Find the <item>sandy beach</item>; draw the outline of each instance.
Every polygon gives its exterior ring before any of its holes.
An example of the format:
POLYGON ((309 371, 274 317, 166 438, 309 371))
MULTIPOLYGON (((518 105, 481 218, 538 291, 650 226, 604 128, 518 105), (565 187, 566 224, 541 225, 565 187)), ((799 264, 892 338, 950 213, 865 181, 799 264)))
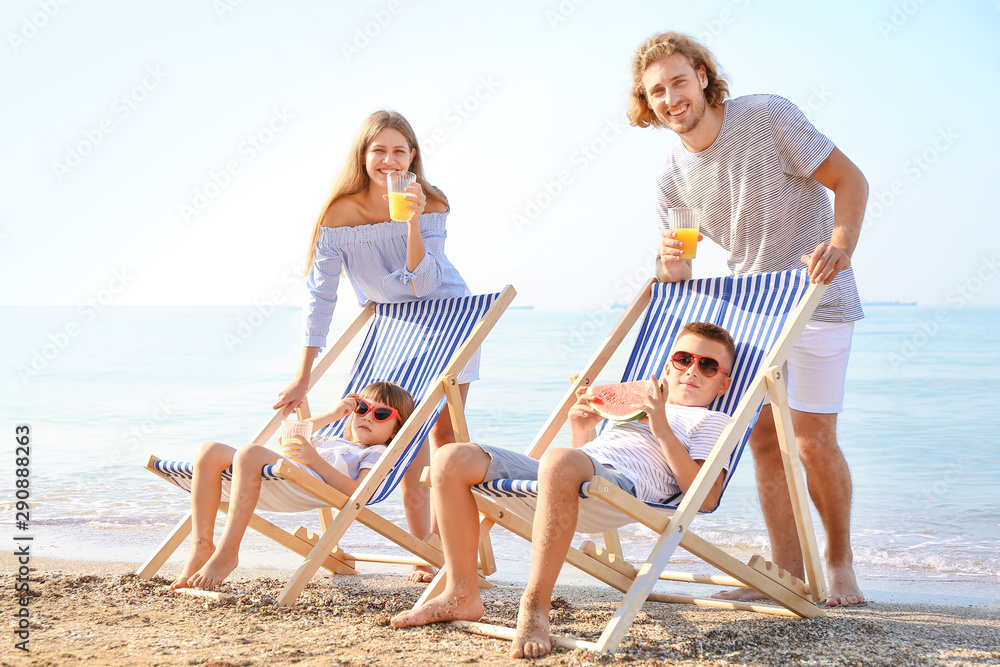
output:
MULTIPOLYGON (((8 632, 2 666, 101 664, 105 665, 367 665, 510 664, 507 642, 470 634, 446 624, 400 631, 389 627, 390 616, 411 606, 423 588, 398 575, 316 576, 293 607, 279 609, 273 603, 288 572, 240 569, 219 590, 234 596, 222 602, 167 591, 169 580, 159 575, 149 582, 134 576, 135 563, 67 561, 32 558, 29 653, 15 649, 16 636, 8 632)), ((1000 665, 1000 605, 953 606, 872 602, 857 608, 832 610, 825 619, 800 620, 648 602, 619 651, 611 656, 562 649, 534 663, 541 665, 799 665, 1000 665)), ((602 587, 557 586, 552 622, 555 632, 594 639, 621 595, 602 587)), ((521 587, 503 584, 485 592, 485 622, 513 626, 521 587)), ((9 626, 19 603, 8 586, 1 610, 9 626)), ((12 555, 0 557, 6 572, 17 572, 12 555)), ((175 574, 168 565, 162 574, 175 574)))

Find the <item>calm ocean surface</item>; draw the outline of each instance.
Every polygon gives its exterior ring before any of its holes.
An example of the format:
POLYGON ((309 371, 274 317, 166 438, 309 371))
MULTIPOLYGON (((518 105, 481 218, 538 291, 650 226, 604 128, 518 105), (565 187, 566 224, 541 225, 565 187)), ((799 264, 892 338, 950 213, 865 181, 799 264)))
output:
MULTIPOLYGON (((3 307, 0 344, 5 352, 2 384, 3 422, 11 444, 16 423, 33 427, 31 531, 36 555, 67 559, 143 561, 187 508, 189 496, 142 469, 147 456, 189 459, 204 439, 242 445, 264 423, 277 392, 287 384, 298 357, 299 308, 281 307, 265 313, 250 307, 111 307, 98 312, 56 307, 3 307)), ((996 439, 1000 429, 1000 309, 870 306, 856 330, 848 380, 847 406, 838 430, 855 482, 853 517, 856 566, 868 597, 886 600, 1000 602, 1000 451, 996 439)), ((513 309, 503 317, 484 348, 481 380, 473 385, 467 404, 473 438, 523 451, 567 387, 569 374, 582 367, 622 311, 547 311, 513 309)), ((717 513, 699 520, 710 539, 739 551, 766 548, 767 543, 753 481, 752 462, 746 456, 717 513)), ((526 580, 529 545, 497 529, 493 533, 501 582, 526 580)), ((293 567, 297 561, 263 538, 248 535, 240 560, 247 565, 293 567)), ((334 365, 312 402, 314 409, 337 398, 350 361, 334 365)), ((14 534, 12 453, 3 464, 2 526, 14 534)), ((395 547, 365 529, 351 530, 343 542, 346 549, 395 551, 395 547)), ((644 529, 625 528, 626 555, 638 555, 653 539, 644 529)), ((272 520, 285 527, 316 523, 310 516, 271 515, 272 520)), ((403 524, 398 493, 377 510, 403 524)), ((625 360, 619 354, 600 379, 615 382, 625 360)), ((334 327, 352 317, 354 308, 340 308, 334 327)), ((572 568, 566 568, 567 581, 583 581, 572 568)), ((181 563, 187 547, 183 545, 172 562, 181 563)), ((556 444, 569 444, 564 432, 556 444)))

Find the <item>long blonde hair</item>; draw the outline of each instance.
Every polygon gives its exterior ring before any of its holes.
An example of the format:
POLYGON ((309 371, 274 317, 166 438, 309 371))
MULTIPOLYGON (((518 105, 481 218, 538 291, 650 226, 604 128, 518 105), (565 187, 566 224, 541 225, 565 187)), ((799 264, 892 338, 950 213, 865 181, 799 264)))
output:
POLYGON ((348 153, 344 166, 338 175, 331 192, 318 217, 309 246, 305 274, 310 274, 314 250, 319 237, 323 219, 332 204, 341 197, 361 192, 369 187, 371 180, 365 168, 365 155, 368 148, 378 133, 385 128, 393 128, 402 133, 411 149, 416 149, 416 153, 409 167, 428 199, 432 198, 440 200, 448 207, 448 200, 442 191, 427 182, 424 175, 421 154, 416 136, 408 121, 399 112, 380 110, 369 115, 361 125, 348 153))
MULTIPOLYGON (((360 391, 358 395, 365 399, 386 405, 395 408, 399 414, 399 420, 392 432, 392 436, 384 444, 388 444, 413 412, 415 405, 414 400, 408 391, 395 383, 383 381, 379 381, 368 385, 360 391)), ((346 429, 344 437, 353 442, 357 443, 357 439, 353 431, 353 421, 354 415, 352 414, 350 423, 346 429)))

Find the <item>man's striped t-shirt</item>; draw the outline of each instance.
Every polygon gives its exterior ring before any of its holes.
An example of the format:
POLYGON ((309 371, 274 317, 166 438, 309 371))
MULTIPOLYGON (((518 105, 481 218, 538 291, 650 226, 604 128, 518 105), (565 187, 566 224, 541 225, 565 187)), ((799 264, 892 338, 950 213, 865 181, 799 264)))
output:
MULTIPOLYGON (((631 422, 613 424, 590 442, 582 446, 581 450, 603 463, 609 464, 633 481, 635 496, 645 502, 658 502, 671 497, 681 491, 663 453, 660 444, 647 425, 631 422)), ((670 427, 693 460, 706 460, 729 421, 727 414, 700 407, 692 407, 667 404, 666 413, 670 427)))
MULTIPOLYGON (((701 233, 729 251, 728 266, 735 275, 802 268, 801 257, 812 252, 819 243, 830 241, 833 228, 833 210, 826 188, 810 176, 835 148, 833 142, 815 129, 802 112, 789 101, 777 95, 753 95, 732 99, 725 104, 721 132, 710 147, 696 154, 686 150, 679 140, 671 149, 657 176, 657 197, 661 226, 666 228, 669 207, 694 207, 702 210, 701 233)), ((839 272, 812 318, 824 322, 849 322, 861 319, 863 314, 852 268, 839 272)))

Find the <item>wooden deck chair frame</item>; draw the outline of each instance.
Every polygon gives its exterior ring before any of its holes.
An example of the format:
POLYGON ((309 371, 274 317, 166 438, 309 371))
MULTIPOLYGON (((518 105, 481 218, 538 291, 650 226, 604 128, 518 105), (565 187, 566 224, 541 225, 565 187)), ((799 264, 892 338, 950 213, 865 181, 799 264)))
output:
MULTIPOLYGON (((626 594, 598 641, 594 642, 552 635, 553 644, 611 653, 617 649, 646 600, 812 618, 826 613, 815 604, 825 598, 825 584, 794 435, 781 367, 826 290, 826 285, 812 283, 805 291, 742 397, 719 441, 672 516, 666 516, 598 476, 589 481, 588 495, 597 497, 660 535, 645 563, 638 567, 624 561, 616 532, 605 533, 606 548, 600 548, 588 541, 568 552, 567 562, 626 594), (754 419, 768 391, 770 398, 808 583, 803 582, 756 555, 745 564, 692 532, 689 526, 730 457, 754 419), (653 586, 660 578, 694 583, 747 586, 765 595, 780 606, 652 593, 653 586), (689 573, 663 572, 678 545, 725 573, 729 576, 702 576, 689 573)), ((650 304, 652 279, 643 286, 582 372, 574 376, 571 387, 527 450, 528 455, 539 459, 566 421, 578 387, 590 386, 650 304)), ((532 524, 504 507, 498 500, 476 493, 476 499, 482 518, 481 534, 497 523, 530 542, 532 524)), ((509 640, 514 634, 510 628, 458 621, 454 624, 472 632, 509 640)), ((417 606, 437 595, 444 587, 446 571, 442 570, 418 601, 417 606)))
MULTIPOLYGON (((293 532, 286 531, 256 514, 251 518, 250 527, 305 558, 282 591, 277 601, 279 607, 292 604, 315 573, 322 567, 339 574, 354 574, 356 561, 443 566, 444 558, 437 536, 427 541, 421 541, 366 507, 384 478, 390 473, 406 447, 444 399, 457 437, 468 441, 468 429, 457 379, 516 295, 514 288, 508 285, 494 297, 487 311, 475 325, 468 337, 455 353, 365 479, 350 497, 323 483, 291 462, 280 458, 273 468, 276 474, 328 504, 329 508, 319 509, 321 536, 300 527, 293 532), (344 553, 337 545, 355 519, 413 554, 415 558, 344 553), (339 510, 335 519, 329 507, 339 510)), ((333 345, 315 361, 307 391, 311 390, 374 314, 378 305, 372 304, 364 308, 333 345)), ((191 532, 193 520, 189 511, 151 556, 137 571, 138 576, 148 579, 154 575, 191 532)), ((276 432, 283 418, 281 410, 277 410, 252 439, 252 443, 265 445, 276 432)), ((481 552, 490 556, 481 565, 480 585, 489 586, 482 577, 496 571, 486 533, 486 544, 481 547, 481 552)), ((155 468, 156 457, 150 457, 146 467, 156 474, 169 480, 155 468)), ((299 418, 309 417, 308 404, 304 401, 299 418)), ((219 512, 228 512, 228 502, 221 502, 219 512)))

